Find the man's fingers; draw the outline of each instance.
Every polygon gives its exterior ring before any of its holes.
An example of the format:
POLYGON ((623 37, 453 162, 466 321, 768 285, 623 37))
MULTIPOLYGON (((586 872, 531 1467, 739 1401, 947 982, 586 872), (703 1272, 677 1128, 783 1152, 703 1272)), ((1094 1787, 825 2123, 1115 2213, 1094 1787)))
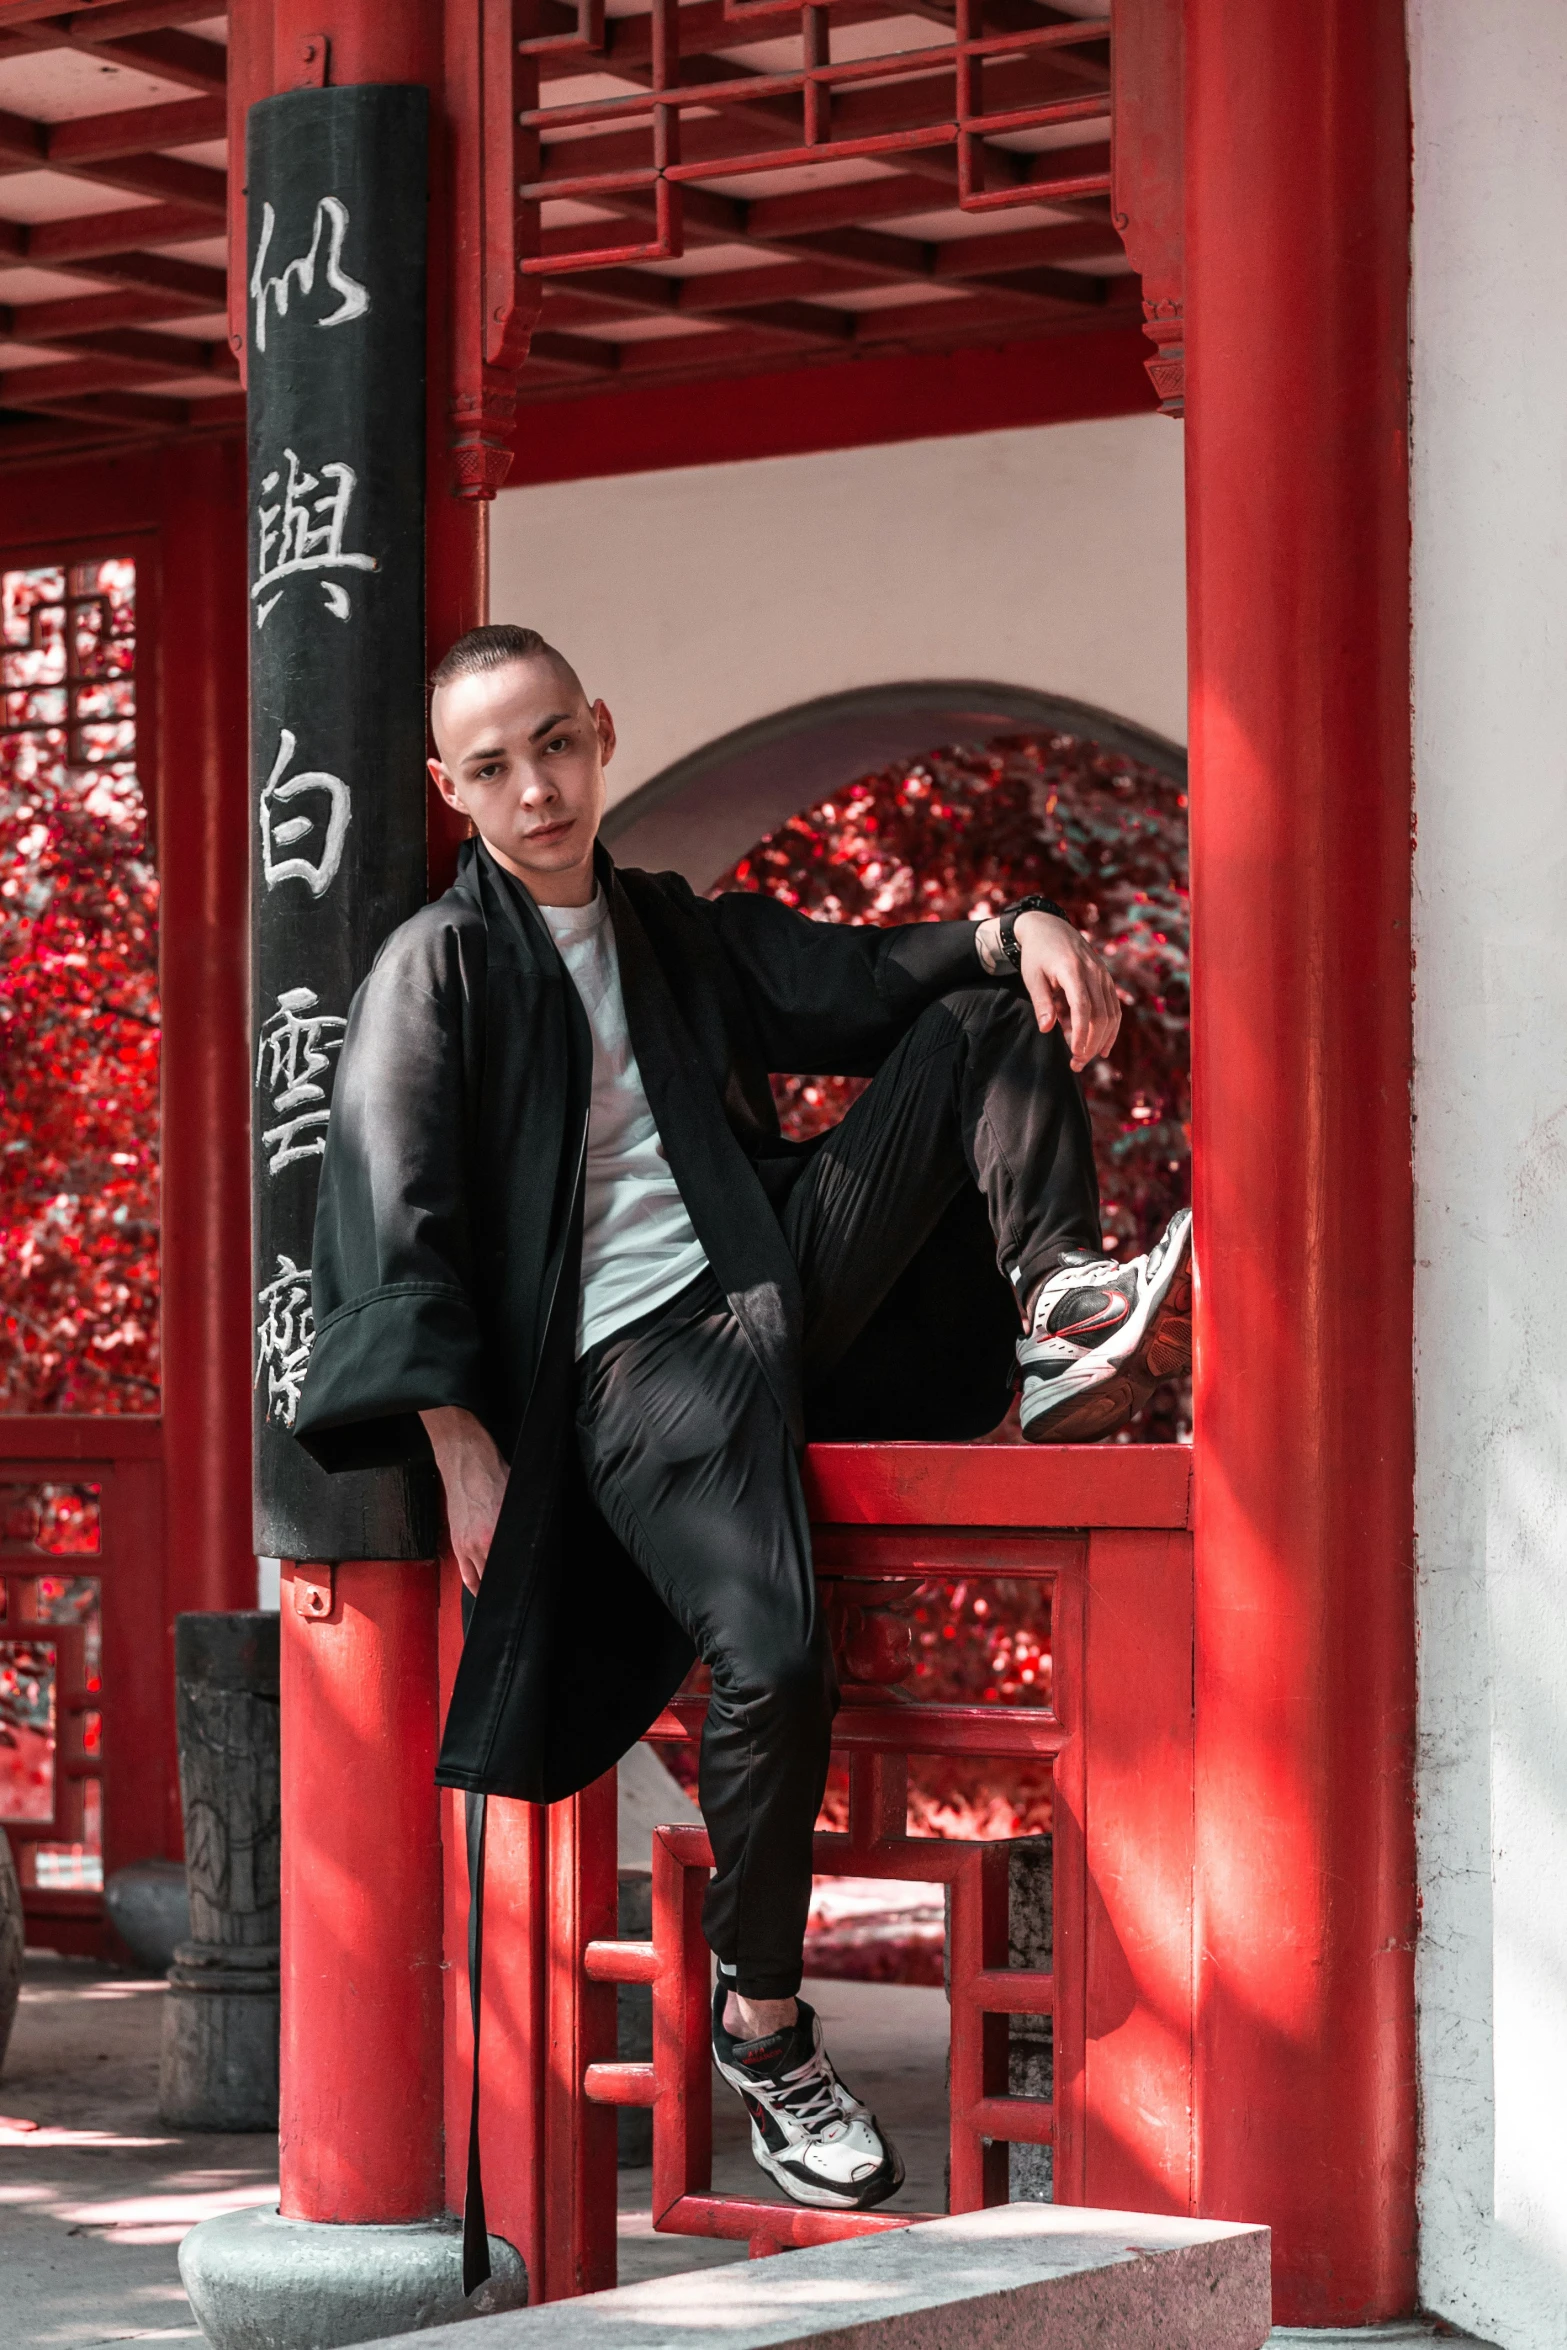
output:
POLYGON ((1109 973, 1096 963, 1092 972, 1097 1000, 1096 1036, 1094 1046, 1094 1057, 1103 1057, 1112 1049, 1119 1029, 1121 1014, 1121 1006, 1109 973))
POLYGON ((1059 982, 1067 999, 1069 1014, 1068 1039, 1073 1066, 1080 1069, 1090 1057, 1095 1025, 1095 1014, 1081 963, 1074 956, 1067 963, 1059 982))
POLYGON ((473 1594, 478 1594, 482 1577, 482 1567, 466 1552, 461 1552, 458 1558, 459 1568, 462 1581, 466 1589, 473 1594))
POLYGON ((1056 1025, 1058 1015, 1055 991, 1050 978, 1041 965, 1031 964, 1024 973, 1025 982, 1041 1033, 1047 1032, 1056 1025))

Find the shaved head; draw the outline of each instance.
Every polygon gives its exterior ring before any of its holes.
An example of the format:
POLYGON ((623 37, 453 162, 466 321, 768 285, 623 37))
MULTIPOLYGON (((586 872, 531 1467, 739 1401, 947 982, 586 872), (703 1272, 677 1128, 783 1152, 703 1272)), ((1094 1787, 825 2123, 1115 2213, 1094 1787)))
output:
POLYGON ((467 631, 448 650, 430 676, 431 697, 458 678, 500 668, 513 661, 548 660, 583 700, 587 700, 572 664, 536 630, 512 624, 489 624, 467 631))
POLYGON ((574 668, 537 631, 498 624, 470 631, 451 648, 432 674, 430 721, 438 756, 429 762, 431 777, 446 803, 466 816, 497 860, 543 904, 586 905, 597 887, 591 855, 604 805, 604 768, 616 744, 611 716, 602 702, 589 703, 574 668))

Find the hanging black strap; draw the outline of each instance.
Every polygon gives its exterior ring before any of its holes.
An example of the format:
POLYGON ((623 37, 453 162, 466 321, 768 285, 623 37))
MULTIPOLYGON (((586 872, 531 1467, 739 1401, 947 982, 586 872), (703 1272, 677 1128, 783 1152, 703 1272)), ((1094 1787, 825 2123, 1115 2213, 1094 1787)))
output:
POLYGON ((462 2284, 465 2297, 489 2280, 491 2272, 483 2191, 480 2146, 480 2050, 483 1932, 484 1867, 487 1819, 487 1796, 470 1793, 464 1798, 469 1899, 468 1930, 468 1969, 472 2038, 472 2081, 462 2245, 462 2284))

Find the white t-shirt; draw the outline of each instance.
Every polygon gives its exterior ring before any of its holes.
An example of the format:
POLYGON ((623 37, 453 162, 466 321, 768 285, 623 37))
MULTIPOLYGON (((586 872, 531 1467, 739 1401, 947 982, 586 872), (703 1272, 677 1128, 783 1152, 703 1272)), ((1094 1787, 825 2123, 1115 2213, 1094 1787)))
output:
POLYGON ((539 907, 581 999, 593 1033, 593 1075, 587 1146, 582 1274, 577 1335, 577 1354, 678 1294, 708 1263, 671 1172, 645 1092, 627 1027, 613 928, 603 889, 583 908, 539 907))

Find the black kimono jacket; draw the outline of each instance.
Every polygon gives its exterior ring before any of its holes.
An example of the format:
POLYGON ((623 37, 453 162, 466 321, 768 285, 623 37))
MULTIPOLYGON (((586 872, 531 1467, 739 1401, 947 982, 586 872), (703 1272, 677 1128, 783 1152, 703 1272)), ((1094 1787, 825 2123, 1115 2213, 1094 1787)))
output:
MULTIPOLYGON (((592 1039, 585 1011, 534 903, 477 842, 468 844, 453 888, 390 936, 353 1002, 339 1066, 318 1202, 313 1259, 316 1336, 294 1433, 328 1471, 429 1459, 419 1409, 462 1405, 485 1423, 512 1470, 480 1592, 472 1608, 437 1773, 443 1785, 550 1802, 586 1786, 630 1748, 681 1683, 692 1647, 590 1505, 576 1453, 574 1361, 592 1039)), ((970 922, 879 928, 816 924, 762 895, 697 896, 680 876, 618 870, 600 847, 599 874, 610 900, 630 1036, 668 1159, 696 1231, 797 1442, 801 1437, 799 1285, 776 1211, 804 1164, 804 1149, 781 1138, 767 1073, 871 1074, 927 1003, 980 977, 970 922)))

